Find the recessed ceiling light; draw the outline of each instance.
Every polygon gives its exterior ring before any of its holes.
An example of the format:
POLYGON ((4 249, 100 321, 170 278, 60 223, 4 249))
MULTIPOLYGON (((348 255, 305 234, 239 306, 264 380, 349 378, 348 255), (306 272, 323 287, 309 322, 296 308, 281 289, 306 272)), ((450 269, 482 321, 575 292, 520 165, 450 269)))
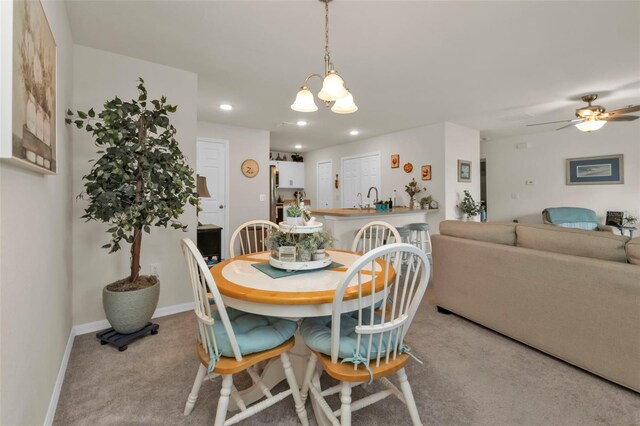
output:
POLYGON ((298 144, 296 145, 295 146, 296 149, 301 149, 302 147, 302 145, 298 144))
POLYGON ((219 108, 225 111, 229 111, 233 109, 233 106, 229 104, 220 104, 219 108))
POLYGON ((296 124, 299 126, 306 126, 308 123, 307 122, 303 120, 298 120, 296 124))
POLYGON ((359 133, 359 131, 357 130, 352 130, 348 133, 353 136, 360 134, 359 133))

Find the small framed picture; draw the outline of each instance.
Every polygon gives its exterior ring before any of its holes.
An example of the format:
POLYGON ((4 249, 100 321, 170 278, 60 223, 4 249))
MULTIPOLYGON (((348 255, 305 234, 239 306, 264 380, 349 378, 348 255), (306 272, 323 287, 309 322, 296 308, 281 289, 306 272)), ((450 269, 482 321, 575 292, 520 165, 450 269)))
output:
POLYGON ((566 160, 566 185, 585 185, 608 184, 624 184, 623 161, 623 154, 614 155, 576 158, 570 158, 566 160))
POLYGON ((471 161, 463 160, 458 160, 458 182, 471 182, 471 169, 472 163, 471 161))
POLYGON ((607 211, 606 214, 606 218, 605 225, 615 226, 618 227, 622 226, 623 222, 624 212, 618 211, 607 211))
POLYGON ((427 180, 431 180, 431 165, 424 165, 422 166, 421 167, 421 179, 427 181, 427 180))
POLYGON ((400 159, 399 154, 392 154, 391 157, 391 168, 398 168, 400 163, 400 159))

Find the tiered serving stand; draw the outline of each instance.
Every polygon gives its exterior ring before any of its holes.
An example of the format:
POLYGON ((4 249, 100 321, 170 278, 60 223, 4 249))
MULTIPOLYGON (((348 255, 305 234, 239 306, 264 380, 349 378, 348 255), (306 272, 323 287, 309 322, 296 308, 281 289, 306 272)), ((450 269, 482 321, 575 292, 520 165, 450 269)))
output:
MULTIPOLYGON (((331 257, 326 253, 324 259, 304 261, 282 261, 271 256, 269 256, 269 264, 275 268, 282 269, 289 271, 302 270, 311 270, 324 268, 332 263, 331 257)), ((322 231, 323 224, 317 222, 311 225, 292 225, 282 221, 279 225, 279 229, 281 232, 293 234, 307 234, 316 233, 322 231)))

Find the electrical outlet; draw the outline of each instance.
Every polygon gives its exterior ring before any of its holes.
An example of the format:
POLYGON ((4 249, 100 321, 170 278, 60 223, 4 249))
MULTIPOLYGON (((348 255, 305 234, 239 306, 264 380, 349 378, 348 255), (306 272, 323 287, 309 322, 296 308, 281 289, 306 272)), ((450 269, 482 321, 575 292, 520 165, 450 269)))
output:
POLYGON ((160 264, 158 263, 152 263, 151 266, 151 275, 153 275, 159 277, 160 271, 160 264))
POLYGON ((266 194, 260 194, 259 196, 259 200, 262 202, 266 201, 266 194))

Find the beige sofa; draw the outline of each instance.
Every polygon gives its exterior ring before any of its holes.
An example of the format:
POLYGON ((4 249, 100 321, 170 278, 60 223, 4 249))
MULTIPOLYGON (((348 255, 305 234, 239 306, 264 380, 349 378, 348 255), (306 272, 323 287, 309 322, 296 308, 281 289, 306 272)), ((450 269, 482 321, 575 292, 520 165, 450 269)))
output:
POLYGON ((608 233, 577 230, 541 224, 487 223, 445 221, 440 224, 440 235, 432 236, 434 282, 436 302, 441 312, 450 311, 640 393, 640 238, 633 239, 608 233))

